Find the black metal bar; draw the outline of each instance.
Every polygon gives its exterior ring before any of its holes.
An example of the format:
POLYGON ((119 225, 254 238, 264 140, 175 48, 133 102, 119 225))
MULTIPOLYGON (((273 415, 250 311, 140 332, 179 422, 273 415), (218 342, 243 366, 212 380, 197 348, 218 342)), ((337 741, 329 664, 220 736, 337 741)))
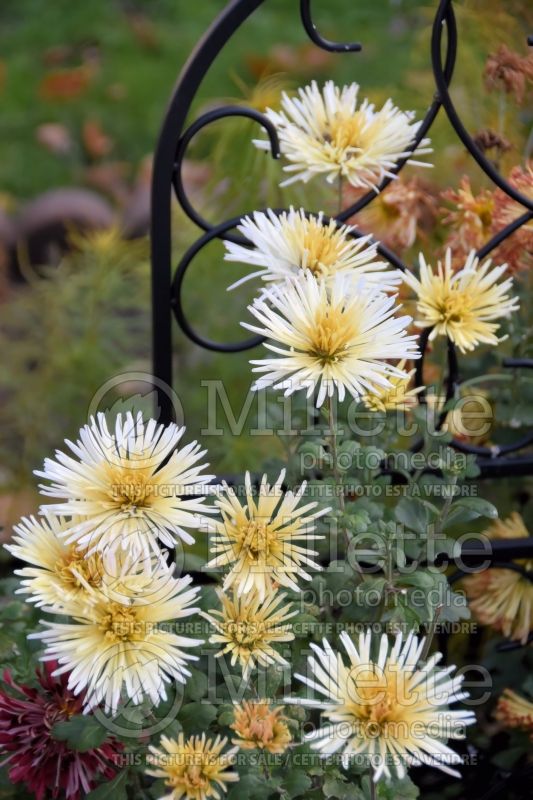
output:
POLYGON ((341 53, 352 52, 358 52, 362 50, 362 46, 359 42, 347 43, 339 43, 326 39, 320 35, 312 19, 311 12, 311 0, 300 0, 300 10, 301 18, 304 28, 312 42, 321 48, 329 52, 337 52, 341 53))

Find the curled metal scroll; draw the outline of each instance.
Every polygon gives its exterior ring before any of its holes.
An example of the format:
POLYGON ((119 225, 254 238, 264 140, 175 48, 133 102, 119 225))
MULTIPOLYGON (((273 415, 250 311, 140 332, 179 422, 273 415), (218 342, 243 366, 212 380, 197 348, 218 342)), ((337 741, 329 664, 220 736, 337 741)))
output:
POLYGON ((329 40, 321 36, 316 27, 312 19, 311 10, 311 0, 300 0, 300 13, 303 26, 309 37, 312 42, 322 49, 331 52, 343 53, 352 52, 358 52, 362 50, 362 46, 359 42, 347 43, 340 43, 329 40))

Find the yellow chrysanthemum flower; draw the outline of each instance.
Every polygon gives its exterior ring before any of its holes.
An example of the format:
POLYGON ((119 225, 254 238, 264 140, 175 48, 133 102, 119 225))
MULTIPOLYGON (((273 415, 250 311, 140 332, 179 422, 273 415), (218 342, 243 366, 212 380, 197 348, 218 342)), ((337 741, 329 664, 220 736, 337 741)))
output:
POLYGON ((331 282, 317 279, 308 271, 298 279, 286 280, 286 284, 275 284, 264 292, 248 309, 260 324, 241 323, 246 328, 267 338, 265 347, 274 354, 262 360, 252 360, 255 373, 262 373, 251 388, 258 390, 272 386, 276 389, 284 389, 286 395, 304 389, 309 397, 317 390, 316 406, 320 407, 327 398, 337 393, 341 402, 347 393, 356 399, 378 387, 390 387, 389 376, 406 377, 405 373, 390 364, 389 359, 418 358, 417 336, 408 336, 406 330, 412 318, 408 316, 395 316, 400 309, 394 297, 388 297, 372 285, 366 286, 346 274, 336 274, 331 282))
POLYGON ((185 684, 189 672, 186 662, 198 658, 182 649, 203 644, 202 640, 184 637, 170 630, 168 623, 189 616, 200 609, 190 607, 200 588, 187 588, 192 580, 190 576, 175 579, 171 570, 162 559, 152 572, 137 576, 135 580, 91 590, 90 598, 78 598, 62 604, 61 612, 71 617, 73 622, 66 623, 42 621, 45 630, 29 635, 44 642, 46 648, 42 660, 58 660, 59 666, 53 674, 69 673, 68 688, 77 693, 86 690, 85 708, 89 709, 103 702, 107 711, 116 712, 123 692, 136 705, 147 695, 155 705, 166 698, 165 684, 175 680, 185 684))
MULTIPOLYGON (((414 113, 400 111, 389 99, 379 111, 366 99, 358 103, 359 86, 355 83, 340 88, 328 80, 321 91, 314 80, 310 85, 300 89, 294 98, 283 92, 280 112, 268 108, 265 115, 275 126, 278 134, 281 152, 290 163, 284 167, 284 171, 293 174, 280 185, 284 186, 297 181, 307 182, 318 175, 323 175, 330 184, 340 177, 345 178, 355 187, 374 188, 386 177, 394 177, 393 170, 399 160, 413 154, 413 144, 420 122, 414 122, 414 113)), ((428 138, 422 140, 416 151, 420 155, 431 152, 428 138)), ((254 140, 254 144, 261 149, 270 150, 270 142, 263 140, 254 140)), ((426 166, 430 165, 410 160, 411 164, 426 166)))
POLYGON ((222 517, 222 522, 211 522, 210 550, 215 556, 206 564, 207 569, 231 567, 222 584, 225 590, 234 587, 238 594, 246 594, 255 590, 261 600, 271 595, 278 584, 299 592, 297 578, 310 580, 309 567, 316 570, 322 569, 312 558, 317 552, 306 547, 309 542, 324 537, 314 534, 314 522, 320 517, 329 512, 329 508, 315 511, 318 502, 311 502, 298 507, 307 487, 305 481, 296 492, 282 490, 282 484, 286 473, 283 469, 275 484, 269 485, 264 474, 257 495, 253 490, 249 472, 245 476, 246 504, 242 506, 234 489, 225 484, 223 493, 216 502, 222 517))
MULTIPOLYGON (((417 404, 418 401, 417 394, 422 391, 424 387, 417 387, 409 388, 411 382, 416 370, 413 369, 407 373, 405 377, 401 377, 392 375, 389 379, 391 387, 375 387, 374 392, 363 395, 362 400, 364 404, 369 410, 383 412, 397 410, 405 410, 411 408, 417 404)), ((403 371, 407 362, 403 358, 397 365, 398 369, 403 371)))
POLYGON ((512 277, 496 284, 507 268, 506 264, 491 269, 490 258, 481 265, 473 250, 469 255, 462 269, 453 272, 451 250, 447 249, 444 264, 439 261, 436 274, 420 254, 420 278, 409 272, 403 274, 404 279, 417 295, 417 309, 420 316, 416 323, 420 327, 432 329, 429 337, 431 341, 438 335, 448 336, 461 352, 471 351, 481 343, 496 345, 504 339, 495 335, 500 325, 493 321, 508 316, 519 307, 518 298, 507 295, 512 286, 512 277))
POLYGON ((100 414, 81 430, 78 443, 66 442, 76 458, 56 450, 56 460, 45 459, 44 471, 35 472, 51 484, 40 487, 43 494, 50 497, 62 498, 61 502, 42 507, 41 511, 74 516, 65 535, 66 543, 74 543, 89 553, 127 549, 134 555, 147 558, 150 552, 159 554, 159 541, 172 548, 180 539, 190 545, 195 540, 184 528, 199 528, 205 523, 203 514, 209 511, 203 504, 213 475, 200 474, 206 465, 196 465, 205 453, 195 441, 179 449, 178 443, 186 429, 172 424, 165 427, 152 420, 144 421, 140 412, 135 417, 130 413, 117 415, 114 429, 109 430, 105 416, 100 414))
POLYGON ((239 737, 231 741, 242 749, 261 749, 273 754, 282 754, 287 748, 292 738, 285 718, 283 714, 283 706, 271 708, 266 700, 245 701, 240 705, 236 705, 234 713, 234 723, 230 726, 239 737))
POLYGON ((238 773, 231 770, 238 748, 234 747, 224 752, 228 739, 218 736, 214 739, 208 739, 204 733, 200 736, 192 736, 186 740, 181 732, 176 740, 162 735, 159 748, 149 745, 150 752, 147 759, 152 765, 146 774, 159 778, 163 778, 170 791, 160 800, 210 800, 220 800, 222 794, 227 792, 227 784, 240 780, 238 773))
POLYGON ((229 597, 220 591, 216 591, 221 604, 221 610, 210 609, 208 613, 203 612, 202 616, 212 624, 217 632, 209 637, 209 643, 225 645, 217 654, 217 657, 230 653, 232 667, 238 662, 243 671, 243 675, 246 679, 257 664, 265 666, 275 663, 284 665, 288 663, 274 647, 275 644, 288 642, 294 640, 294 635, 287 621, 296 614, 297 610, 291 611, 290 603, 280 608, 286 594, 274 592, 263 601, 255 591, 252 595, 240 596, 234 591, 233 596, 229 597))
POLYGON ((370 236, 356 237, 351 235, 352 227, 338 224, 333 220, 324 223, 322 212, 317 216, 308 216, 303 209, 295 210, 292 206, 289 211, 276 215, 270 208, 265 212, 254 212, 253 216, 244 218, 238 229, 253 248, 228 241, 224 242, 226 250, 225 260, 250 264, 258 269, 233 284, 230 290, 257 276, 267 283, 279 282, 291 277, 298 277, 301 270, 309 270, 318 278, 330 280, 338 273, 348 274, 356 280, 362 277, 369 283, 383 291, 394 290, 401 280, 400 271, 388 269, 388 263, 377 259, 377 243, 370 243, 370 236))
POLYGON ((350 661, 347 666, 342 656, 323 639, 323 647, 310 643, 315 655, 308 658, 308 670, 311 676, 295 675, 320 694, 322 699, 286 698, 285 702, 305 705, 322 710, 328 724, 305 736, 323 757, 330 757, 340 751, 343 765, 348 770, 352 758, 366 756, 373 769, 375 782, 382 776, 404 778, 407 767, 423 764, 435 767, 459 778, 459 773, 449 766, 461 763, 461 758, 445 744, 446 739, 464 739, 464 728, 475 721, 474 713, 466 710, 450 710, 448 705, 469 696, 461 690, 463 677, 451 678, 451 668, 439 670, 436 666, 441 657, 440 653, 433 654, 424 665, 417 666, 425 643, 411 633, 404 642, 400 633, 391 648, 385 634, 380 637, 377 656, 371 656, 372 640, 370 632, 360 635, 357 647, 345 631, 339 636, 350 661))
POLYGON ((533 703, 510 689, 506 688, 498 700, 496 709, 493 716, 508 728, 516 728, 528 733, 533 741, 533 703))
MULTIPOLYGON (((515 570, 502 568, 490 568, 464 577, 463 582, 471 610, 480 623, 491 626, 505 636, 526 643, 533 626, 533 584, 529 577, 515 570)), ((514 511, 507 519, 494 521, 483 533, 490 539, 526 538, 530 535, 521 516, 514 511)), ((524 560, 517 562, 528 572, 533 571, 533 560, 524 560)))

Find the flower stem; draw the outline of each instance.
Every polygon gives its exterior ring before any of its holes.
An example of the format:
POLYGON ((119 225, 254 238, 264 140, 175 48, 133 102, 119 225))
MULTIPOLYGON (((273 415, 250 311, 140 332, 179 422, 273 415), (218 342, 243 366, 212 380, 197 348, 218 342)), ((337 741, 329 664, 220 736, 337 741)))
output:
POLYGON ((339 173, 338 180, 338 186, 337 209, 337 214, 341 213, 343 209, 343 177, 341 173, 339 173))
POLYGON ((369 768, 370 790, 370 800, 376 800, 377 796, 376 787, 376 783, 374 782, 373 775, 373 770, 371 766, 369 768))
POLYGON ((337 434, 337 424, 333 397, 329 397, 327 402, 328 406, 328 421, 330 448, 330 452, 332 460, 332 469, 338 494, 340 510, 344 516, 345 510, 345 504, 344 491, 342 477, 339 470, 338 465, 337 434))

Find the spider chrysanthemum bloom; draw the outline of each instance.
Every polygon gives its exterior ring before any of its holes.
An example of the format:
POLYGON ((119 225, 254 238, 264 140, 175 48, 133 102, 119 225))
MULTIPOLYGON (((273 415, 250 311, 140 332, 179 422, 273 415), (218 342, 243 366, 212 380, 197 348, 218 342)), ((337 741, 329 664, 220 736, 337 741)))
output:
POLYGON ((276 662, 287 666, 287 662, 273 646, 288 642, 295 638, 288 620, 299 613, 288 604, 281 606, 286 596, 284 593, 273 592, 262 601, 257 593, 239 596, 235 590, 231 597, 217 590, 221 610, 211 609, 201 615, 213 625, 216 631, 209 639, 210 643, 223 645, 222 649, 215 655, 219 657, 227 653, 230 655, 232 667, 238 662, 243 672, 243 676, 247 678, 256 665, 267 666, 276 662))
POLYGON ((13 783, 24 783, 31 794, 37 799, 64 797, 68 800, 79 800, 93 789, 98 778, 112 779, 117 771, 114 764, 122 749, 122 744, 111 738, 98 746, 82 750, 72 749, 68 742, 55 739, 51 732, 55 724, 68 721, 72 716, 82 714, 83 695, 76 696, 67 687, 67 676, 53 677, 54 664, 46 664, 43 669, 37 671, 38 686, 18 685, 7 672, 3 675, 8 688, 0 690, 0 754, 3 758, 2 764, 8 767, 9 780, 13 783))
POLYGON ((496 345, 504 339, 496 335, 500 325, 494 321, 506 317, 519 308, 518 297, 510 297, 508 293, 512 287, 512 277, 497 283, 507 268, 505 264, 492 268, 490 258, 481 264, 473 251, 469 255, 463 267, 457 271, 453 271, 451 251, 447 249, 444 263, 440 262, 435 273, 421 254, 419 279, 412 273, 404 273, 404 280, 417 295, 417 309, 419 317, 415 322, 419 327, 432 328, 429 338, 433 340, 437 335, 447 336, 463 353, 474 350, 481 343, 496 345))
POLYGON ((298 579, 311 580, 308 568, 318 570, 322 567, 312 559, 318 552, 307 547, 310 542, 323 537, 314 533, 316 520, 329 512, 330 508, 316 510, 318 505, 315 501, 299 505, 307 488, 305 481, 296 492, 288 491, 284 492, 282 486, 285 474, 283 469, 276 482, 271 486, 267 483, 267 476, 263 475, 258 491, 254 493, 249 472, 245 476, 246 503, 242 505, 234 489, 224 483, 224 491, 216 502, 222 517, 222 522, 211 522, 210 549, 214 556, 205 567, 209 569, 230 567, 223 583, 224 591, 234 587, 238 594, 247 594, 255 589, 261 602, 280 585, 299 592, 298 579))
POLYGON ((56 450, 56 460, 45 459, 44 471, 36 471, 37 475, 49 481, 51 485, 40 486, 42 493, 50 497, 62 498, 62 502, 43 506, 42 510, 64 515, 76 515, 85 519, 74 519, 66 536, 67 543, 74 542, 89 553, 105 550, 108 554, 119 548, 147 557, 150 552, 159 553, 159 541, 172 548, 180 539, 189 544, 195 541, 185 528, 199 528, 203 523, 206 509, 203 503, 209 490, 208 484, 213 476, 202 474, 205 464, 197 465, 205 453, 195 441, 177 450, 177 446, 185 430, 173 424, 164 427, 151 420, 144 422, 140 411, 135 417, 130 413, 117 415, 114 429, 109 430, 105 416, 100 414, 81 430, 78 443, 66 442, 75 457, 56 450))
MULTIPOLYGON (((463 585, 472 611, 477 620, 482 624, 490 626, 507 637, 526 643, 533 626, 533 584, 531 580, 533 569, 533 559, 518 561, 516 565, 524 569, 523 573, 515 569, 491 568, 469 575, 463 579, 463 585)), ((526 538, 530 535, 521 516, 514 511, 509 518, 494 521, 483 533, 490 539, 526 538)))
POLYGON ((533 702, 507 688, 504 691, 498 700, 494 716, 498 720, 504 724, 506 728, 518 729, 528 733, 533 741, 533 702))
MULTIPOLYGON (((510 235, 504 239, 497 249, 498 256, 507 262, 511 271, 527 270, 533 266, 533 219, 529 219, 510 235)), ((526 210, 524 206, 516 201, 497 187, 494 193, 495 205, 493 219, 493 234, 498 232, 524 214, 526 210)), ((510 185, 531 201, 533 201, 533 161, 529 161, 525 168, 517 166, 512 169, 508 178, 510 185)))
POLYGON ((231 770, 238 748, 234 747, 223 752, 229 739, 218 736, 214 739, 208 739, 204 733, 200 736, 192 736, 186 740, 181 732, 175 740, 163 735, 160 741, 160 747, 149 746, 150 753, 147 758, 152 767, 146 771, 148 775, 163 779, 169 791, 161 800, 205 800, 219 800, 227 790, 227 784, 240 780, 238 773, 231 770))
POLYGON ((352 758, 366 756, 373 769, 375 782, 383 775, 389 778, 396 774, 400 779, 405 776, 407 767, 423 764, 436 767, 454 776, 460 776, 450 765, 461 763, 461 757, 445 744, 446 739, 464 739, 464 728, 475 721, 474 713, 466 710, 450 710, 448 705, 469 696, 461 690, 463 677, 451 678, 453 668, 439 669, 440 652, 432 655, 424 665, 417 666, 424 646, 424 638, 420 641, 411 633, 404 642, 400 633, 391 647, 385 634, 380 638, 377 656, 371 656, 372 640, 370 631, 359 636, 357 647, 345 631, 340 637, 348 658, 348 662, 323 639, 323 647, 310 643, 316 656, 309 656, 308 663, 309 676, 295 675, 320 694, 322 699, 287 698, 286 701, 321 709, 327 724, 307 736, 313 748, 326 758, 340 752, 343 766, 348 769, 352 758))
POLYGON ((236 733, 238 738, 231 740, 242 749, 261 749, 273 754, 283 754, 292 740, 286 719, 283 715, 284 706, 280 706, 272 708, 266 700, 258 700, 256 701, 245 701, 240 705, 236 706, 234 712, 234 722, 230 727, 236 733))
POLYGON ((60 613, 62 606, 74 600, 90 600, 90 591, 105 584, 118 586, 125 579, 131 579, 139 573, 150 572, 153 559, 149 559, 146 563, 138 560, 133 561, 127 552, 119 553, 118 558, 106 559, 105 553, 95 552, 89 555, 74 544, 66 544, 65 537, 72 525, 72 521, 48 513, 39 518, 24 518, 14 528, 13 543, 4 546, 12 555, 29 565, 14 571, 23 579, 17 593, 28 595, 27 600, 37 606, 48 606, 60 613))
MULTIPOLYGON (((366 99, 358 103, 359 86, 355 83, 340 88, 328 80, 321 91, 314 80, 310 85, 300 89, 294 98, 283 92, 280 112, 267 108, 266 115, 277 130, 281 152, 289 163, 283 169, 292 175, 280 185, 284 186, 299 180, 305 182, 318 175, 323 175, 329 183, 343 177, 354 186, 374 190, 385 177, 394 177, 393 170, 399 160, 412 155, 417 132, 421 123, 415 121, 413 112, 402 112, 389 99, 379 111, 366 99)), ((423 139, 415 150, 418 155, 430 153, 429 139, 423 139)), ((267 151, 271 144, 264 140, 254 140, 256 146, 267 151)), ((411 159, 410 163, 425 166, 429 165, 411 159)))
POLYGON ((395 299, 342 275, 336 276, 331 285, 307 273, 298 280, 287 280, 284 285, 274 285, 248 308, 260 324, 241 323, 244 327, 268 338, 265 346, 276 355, 264 359, 251 361, 255 372, 264 373, 251 388, 258 390, 269 386, 284 389, 286 395, 305 388, 309 398, 317 388, 316 406, 321 406, 326 398, 338 393, 339 401, 343 400, 347 392, 357 400, 363 394, 374 392, 374 387, 391 387, 389 376, 406 377, 406 373, 389 363, 388 359, 418 358, 417 336, 407 336, 406 329, 412 318, 408 316, 394 316, 399 309, 395 299))
MULTIPOLYGON (((425 387, 412 387, 411 383, 416 370, 412 369, 406 375, 406 377, 390 376, 391 387, 379 387, 374 389, 374 392, 363 395, 362 400, 365 406, 371 411, 384 412, 398 410, 406 410, 412 408, 417 405, 418 400, 417 396, 425 387)), ((406 363, 405 359, 402 359, 397 366, 403 371, 406 363)))
POLYGON ((387 270, 388 263, 377 260, 377 243, 369 243, 370 236, 357 238, 351 235, 353 228, 344 225, 338 226, 334 220, 324 223, 322 212, 317 216, 306 216, 305 211, 291 208, 289 212, 283 212, 277 216, 270 208, 265 212, 254 212, 253 217, 245 217, 238 229, 254 247, 252 248, 227 241, 225 260, 251 264, 259 269, 233 284, 230 289, 258 276, 266 282, 279 282, 289 277, 297 277, 302 270, 308 270, 317 277, 331 280, 337 273, 348 274, 357 279, 363 276, 369 284, 374 284, 384 291, 394 289, 401 279, 399 270, 387 270))
POLYGON ((69 672, 68 687, 75 693, 86 692, 85 707, 90 708, 104 702, 106 711, 116 711, 123 693, 135 704, 140 704, 146 695, 156 705, 166 698, 166 684, 174 680, 185 684, 190 672, 186 666, 188 661, 198 658, 185 650, 201 644, 203 640, 185 637, 171 630, 173 622, 199 611, 191 607, 200 588, 187 588, 191 582, 191 577, 174 578, 170 569, 161 562, 157 570, 132 584, 125 582, 118 589, 106 587, 92 591, 90 601, 74 601, 63 604, 62 611, 74 619, 68 623, 42 621, 46 629, 29 636, 43 641, 46 649, 42 660, 57 660, 60 666, 54 675, 69 672))

